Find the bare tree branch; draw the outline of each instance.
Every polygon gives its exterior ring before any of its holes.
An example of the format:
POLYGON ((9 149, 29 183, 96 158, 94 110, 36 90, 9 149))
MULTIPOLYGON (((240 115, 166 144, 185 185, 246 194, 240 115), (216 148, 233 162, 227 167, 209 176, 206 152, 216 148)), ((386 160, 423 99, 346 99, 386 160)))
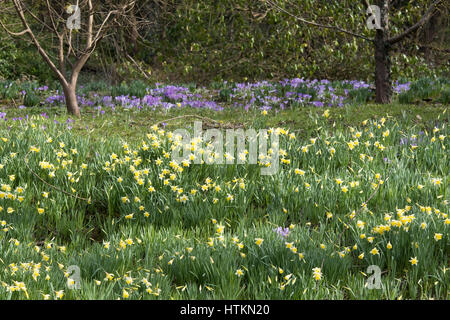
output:
POLYGON ((93 29, 94 19, 94 15, 93 11, 92 0, 88 0, 89 15, 88 24, 86 49, 89 49, 92 44, 93 29))
POLYGON ((11 36, 18 37, 23 35, 29 32, 31 30, 27 29, 26 29, 20 32, 13 32, 8 29, 3 23, 0 19, 0 24, 3 29, 11 36))
POLYGON ((48 55, 47 53, 42 47, 29 26, 29 25, 25 17, 21 1, 19 0, 13 0, 14 6, 19 17, 24 27, 38 50, 38 51, 43 58, 58 77, 62 83, 67 84, 67 81, 64 76, 55 65, 48 55))
POLYGON ((437 7, 443 0, 438 0, 431 4, 429 8, 419 21, 415 24, 402 33, 396 36, 390 38, 386 41, 391 45, 396 43, 404 39, 406 36, 415 31, 423 25, 429 21, 429 20, 434 14, 437 7))
POLYGON ((147 75, 147 74, 137 62, 128 54, 126 54, 127 58, 136 66, 144 77, 148 80, 151 78, 147 75))
POLYGON ((49 0, 46 0, 47 7, 48 11, 52 24, 53 30, 58 37, 59 38, 61 38, 60 33, 59 35, 58 30, 54 20, 52 9, 50 5, 49 0))

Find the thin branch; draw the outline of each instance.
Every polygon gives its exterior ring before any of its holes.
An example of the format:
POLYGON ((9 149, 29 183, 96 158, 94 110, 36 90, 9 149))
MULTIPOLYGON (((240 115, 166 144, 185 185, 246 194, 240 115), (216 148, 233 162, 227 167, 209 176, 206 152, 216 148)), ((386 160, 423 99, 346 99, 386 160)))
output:
POLYGON ((434 14, 437 5, 439 5, 442 1, 443 0, 438 0, 433 3, 419 21, 415 24, 402 33, 398 35, 388 39, 387 42, 392 45, 404 39, 406 36, 415 31, 427 22, 434 14))
POLYGON ((42 47, 29 26, 24 14, 22 6, 20 0, 13 0, 14 6, 19 17, 22 22, 23 25, 30 37, 41 56, 42 56, 49 66, 56 74, 58 77, 62 82, 62 83, 67 84, 67 81, 64 76, 58 69, 50 58, 46 52, 42 47))
POLYGON ((114 11, 110 11, 106 17, 97 31, 97 32, 94 38, 94 43, 99 38, 103 31, 103 29, 106 23, 109 19, 112 14, 115 14, 119 12, 118 10, 112 10, 114 11))
POLYGON ((46 28, 50 31, 54 31, 53 29, 42 20, 37 17, 24 3, 22 3, 25 8, 25 11, 33 18, 43 27, 46 28))
POLYGON ((86 49, 90 49, 89 48, 92 44, 93 28, 94 20, 94 16, 92 2, 93 1, 89 0, 88 3, 89 10, 89 14, 87 36, 86 49))
POLYGON ((50 5, 49 0, 46 0, 47 7, 48 11, 51 21, 54 32, 57 34, 58 38, 60 38, 63 36, 58 33, 58 30, 54 20, 52 9, 50 5))
POLYGON ((61 73, 66 77, 66 76, 65 57, 64 56, 64 39, 62 35, 60 37, 58 34, 59 42, 59 50, 58 48, 59 54, 59 65, 61 73))
POLYGON ((147 80, 150 80, 150 78, 147 74, 137 62, 128 54, 126 54, 127 58, 132 62, 134 63, 132 64, 136 64, 135 65, 144 76, 147 80))
POLYGON ((23 35, 29 32, 29 29, 26 29, 20 32, 13 32, 8 29, 3 23, 0 19, 0 24, 3 29, 11 36, 13 36, 18 37, 23 35))
POLYGON ((307 20, 303 18, 296 16, 283 8, 279 6, 275 3, 269 0, 266 0, 267 3, 278 10, 283 12, 292 17, 306 24, 321 28, 328 29, 330 29, 337 32, 341 32, 355 37, 363 39, 367 41, 373 42, 374 40, 365 36, 343 29, 337 26, 325 25, 310 21, 307 20))
POLYGON ((68 47, 69 47, 67 52, 66 59, 68 59, 72 51, 73 51, 75 55, 75 50, 73 50, 72 43, 72 30, 69 30, 68 35, 67 37, 67 33, 65 30, 65 34, 67 41, 68 47))

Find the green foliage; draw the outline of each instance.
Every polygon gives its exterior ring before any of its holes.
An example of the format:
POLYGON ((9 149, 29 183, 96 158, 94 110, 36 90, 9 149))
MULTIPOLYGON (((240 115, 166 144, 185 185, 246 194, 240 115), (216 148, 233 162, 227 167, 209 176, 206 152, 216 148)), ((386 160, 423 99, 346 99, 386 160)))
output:
MULTIPOLYGON (((170 80, 191 79, 198 81, 235 80, 239 81, 298 77, 324 79, 351 79, 372 80, 374 72, 373 48, 371 43, 325 29, 320 29, 302 24, 287 15, 276 10, 268 10, 263 1, 227 0, 209 1, 195 1, 171 2, 171 12, 162 13, 161 20, 166 21, 167 33, 153 35, 148 44, 155 53, 155 60, 170 80)), ((306 17, 319 22, 336 24, 369 37, 373 37, 376 32, 367 30, 365 8, 362 2, 358 1, 321 2, 320 1, 278 1, 279 5, 295 15, 306 17)), ((436 74, 444 74, 450 70, 450 64, 444 59, 442 64, 433 67, 430 60, 420 52, 417 45, 411 45, 411 39, 395 47, 392 53, 393 69, 393 78, 406 77, 411 79, 436 74)), ((408 25, 413 23, 419 18, 427 2, 422 0, 395 8, 399 12, 408 12, 408 14, 392 15, 392 34, 400 33, 408 25)))
POLYGON ((448 86, 443 90, 442 90, 440 98, 439 97, 438 102, 442 103, 446 105, 449 105, 450 103, 450 86, 448 86))
POLYGON ((20 88, 18 84, 14 82, 6 81, 0 81, 0 98, 2 99, 9 100, 14 99, 18 96, 20 88))
MULTIPOLYGON (((374 68, 373 47, 370 43, 344 34, 308 26, 281 12, 268 8, 261 0, 218 0, 180 1, 170 0, 156 11, 153 26, 144 30, 142 42, 133 54, 140 68, 126 59, 119 57, 114 58, 117 52, 111 41, 103 41, 89 61, 97 71, 106 64, 115 70, 108 82, 120 83, 123 79, 142 79, 141 69, 146 71, 156 81, 186 82, 193 81, 200 83, 227 80, 240 81, 302 77, 312 79, 348 79, 373 80, 374 68)), ((366 11, 363 2, 350 0, 332 1, 293 0, 275 2, 293 14, 326 24, 335 24, 372 38, 376 31, 366 29, 366 11)), ((435 75, 444 76, 450 73, 450 65, 445 50, 433 50, 432 54, 424 53, 421 42, 426 30, 417 33, 405 42, 397 44, 392 50, 392 79, 403 77, 413 79, 435 75)), ((55 77, 33 47, 9 40, 0 43, 0 78, 17 79, 24 75, 35 78, 42 82, 55 77)), ((391 34, 398 34, 419 19, 429 2, 428 0, 398 2, 393 6, 391 18, 391 34)), ((437 49, 448 41, 448 21, 444 12, 438 26, 446 31, 430 33, 439 38, 437 49)), ((129 49, 130 43, 126 41, 126 32, 119 28, 114 35, 129 49)), ((142 94, 142 87, 129 88, 138 96, 142 94)), ((124 86, 119 92, 125 93, 129 90, 124 86)), ((147 18, 146 12, 136 13, 147 18)), ((366 97, 360 96, 358 101, 365 101, 366 97)), ((0 37, 7 38, 0 29, 0 37)))
POLYGON ((0 79, 36 79, 41 83, 47 83, 55 78, 53 73, 46 64, 33 46, 28 46, 21 42, 17 42, 10 38, 8 39, 0 28, 0 48, 0 79))
POLYGON ((449 102, 450 80, 442 77, 438 78, 426 77, 428 78, 421 78, 411 83, 410 90, 399 94, 398 97, 398 101, 405 104, 414 103, 420 101, 434 101, 439 103, 448 104, 449 102))
MULTIPOLYGON (((2 78, 7 79, 12 79, 16 76, 15 71, 15 63, 14 65, 15 56, 17 56, 17 49, 12 41, 2 42, 0 44, 0 81, 2 78)), ((0 37, 5 37, 0 29, 0 37)))
POLYGON ((23 102, 25 106, 30 107, 39 105, 40 101, 40 97, 33 92, 27 92, 24 98, 23 102))
POLYGON ((111 89, 111 95, 114 96, 128 95, 132 97, 133 96, 142 98, 143 96, 147 94, 147 89, 149 86, 148 84, 144 82, 139 80, 136 80, 129 83, 124 82, 122 83, 118 86, 113 86, 111 89))

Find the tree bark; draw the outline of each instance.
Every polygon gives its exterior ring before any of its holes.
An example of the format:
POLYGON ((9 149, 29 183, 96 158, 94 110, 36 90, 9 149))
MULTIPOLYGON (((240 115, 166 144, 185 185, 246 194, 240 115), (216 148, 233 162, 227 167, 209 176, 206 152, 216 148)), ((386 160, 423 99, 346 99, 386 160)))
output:
POLYGON ((377 36, 375 43, 375 75, 376 97, 376 103, 386 104, 391 102, 392 91, 391 72, 390 45, 381 38, 379 40, 377 36))
POLYGON ((71 83, 67 84, 62 84, 66 102, 67 111, 71 114, 77 117, 81 116, 80 110, 78 104, 76 93, 76 83, 74 84, 71 83))
POLYGON ((380 18, 381 28, 377 29, 374 43, 375 47, 375 69, 376 103, 385 104, 391 103, 392 92, 391 71, 391 67, 390 50, 391 46, 389 42, 389 14, 390 0, 378 0, 378 5, 380 8, 381 20, 380 18))

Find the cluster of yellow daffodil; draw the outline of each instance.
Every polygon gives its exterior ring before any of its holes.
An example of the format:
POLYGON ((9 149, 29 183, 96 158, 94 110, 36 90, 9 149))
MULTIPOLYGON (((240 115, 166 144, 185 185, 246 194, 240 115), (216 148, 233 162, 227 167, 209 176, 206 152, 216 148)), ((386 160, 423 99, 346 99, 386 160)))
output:
MULTIPOLYGON (((431 272, 430 265, 446 268, 445 251, 448 245, 448 164, 446 127, 435 128, 430 132, 411 132, 384 117, 379 120, 366 120, 360 126, 335 132, 318 127, 315 136, 301 139, 287 129, 271 128, 266 132, 280 137, 278 145, 270 144, 266 155, 258 155, 256 165, 250 164, 248 147, 239 154, 225 153, 226 161, 239 159, 241 164, 213 164, 219 155, 209 142, 197 137, 184 142, 174 133, 155 126, 137 143, 116 140, 99 144, 96 149, 69 134, 59 134, 58 129, 43 131, 36 125, 27 127, 15 137, 4 131, 0 133, 0 207, 0 264, 6 265, 0 273, 0 297, 39 297, 45 299, 59 299, 83 294, 68 288, 77 282, 68 271, 70 265, 81 264, 84 278, 92 279, 83 288, 93 285, 92 292, 114 292, 111 297, 124 299, 177 294, 181 296, 193 286, 199 292, 204 288, 211 293, 226 281, 230 286, 251 285, 259 281, 263 290, 293 291, 335 284, 336 276, 374 263, 391 269, 393 264, 427 274, 431 272), (275 165, 269 155, 279 152, 280 168, 273 176, 262 176, 259 169, 275 165), (179 146, 189 154, 177 162, 171 155, 179 146), (23 158, 32 171, 23 166, 23 158)), ((324 115, 328 122, 331 113, 327 110, 324 115)))

